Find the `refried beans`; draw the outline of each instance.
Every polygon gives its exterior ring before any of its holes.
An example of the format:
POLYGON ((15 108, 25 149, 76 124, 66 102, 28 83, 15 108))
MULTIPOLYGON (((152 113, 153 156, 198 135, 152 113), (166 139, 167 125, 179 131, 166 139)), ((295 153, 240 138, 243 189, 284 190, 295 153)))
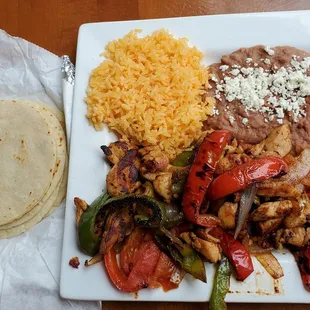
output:
MULTIPOLYGON (((277 103, 273 106, 274 112, 266 112, 262 109, 254 110, 248 108, 242 100, 240 94, 231 93, 229 98, 222 92, 217 90, 219 85, 223 84, 230 79, 234 79, 238 74, 241 75, 241 71, 246 72, 247 68, 258 68, 267 75, 271 73, 275 73, 282 68, 289 68, 291 71, 292 63, 295 74, 293 82, 298 83, 298 72, 296 73, 299 63, 294 67, 295 63, 304 60, 310 60, 310 53, 297 49, 293 47, 283 46, 271 48, 260 45, 248 48, 242 48, 232 53, 221 58, 221 63, 217 63, 210 66, 210 70, 213 75, 213 79, 210 83, 206 96, 217 97, 215 115, 207 119, 204 124, 205 129, 226 129, 232 131, 236 137, 240 142, 254 144, 258 143, 265 139, 272 129, 286 123, 291 123, 292 142, 293 146, 292 153, 296 155, 300 153, 304 148, 310 147, 310 99, 309 84, 308 79, 305 84, 305 89, 300 90, 303 86, 296 89, 287 85, 280 85, 284 90, 291 89, 290 98, 296 101, 297 109, 295 114, 291 111, 287 103, 287 110, 281 108, 277 108, 277 103), (295 98, 301 91, 306 94, 298 103, 299 98, 295 98), (300 113, 297 118, 296 115, 298 111, 300 105, 300 113)), ((274 90, 274 101, 281 99, 282 104, 288 100, 286 94, 279 92, 276 87, 274 90)), ((301 68, 305 68, 304 79, 310 75, 310 69, 303 64, 301 68)), ((267 95, 263 100, 263 103, 270 106, 267 95)), ((269 89, 274 85, 269 85, 269 89)))

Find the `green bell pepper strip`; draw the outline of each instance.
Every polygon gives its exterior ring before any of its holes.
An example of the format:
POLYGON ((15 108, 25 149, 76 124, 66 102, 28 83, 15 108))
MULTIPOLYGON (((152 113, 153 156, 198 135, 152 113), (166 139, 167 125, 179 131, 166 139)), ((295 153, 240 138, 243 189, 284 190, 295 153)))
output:
POLYGON ((193 151, 184 151, 176 157, 172 163, 173 166, 184 167, 189 165, 192 164, 194 157, 195 152, 193 151))
POLYGON ((151 197, 134 195, 134 194, 110 198, 110 196, 105 193, 98 197, 87 209, 81 216, 78 226, 78 238, 80 247, 83 251, 91 256, 93 256, 98 253, 100 245, 102 234, 104 231, 106 219, 117 210, 124 207, 128 207, 132 206, 134 209, 134 220, 138 226, 149 228, 155 228, 162 226, 170 228, 178 224, 183 221, 183 213, 179 210, 177 206, 168 205, 160 202, 151 197))
POLYGON ((102 194, 91 203, 86 210, 81 216, 77 228, 78 240, 80 248, 88 255, 93 256, 97 254, 99 250, 102 234, 104 228, 104 224, 109 214, 113 213, 117 208, 114 202, 121 200, 127 196, 117 197, 110 197, 108 193, 106 192, 102 194))
POLYGON ((190 245, 183 243, 180 239, 164 228, 162 227, 156 232, 155 236, 155 240, 159 247, 165 252, 184 270, 196 278, 202 281, 202 282, 206 282, 206 275, 205 266, 202 260, 199 255, 190 245))
POLYGON ((214 281, 212 292, 209 304, 209 309, 212 310, 226 310, 227 306, 225 302, 225 297, 229 290, 230 284, 230 277, 232 273, 232 267, 227 257, 223 255, 223 257, 219 264, 218 264, 215 276, 214 281))
POLYGON ((98 251, 100 243, 101 235, 100 233, 96 232, 96 222, 97 216, 100 211, 107 202, 110 197, 107 193, 104 193, 101 195, 91 203, 86 210, 81 216, 77 229, 78 235, 78 241, 81 249, 87 254, 93 257, 98 251))

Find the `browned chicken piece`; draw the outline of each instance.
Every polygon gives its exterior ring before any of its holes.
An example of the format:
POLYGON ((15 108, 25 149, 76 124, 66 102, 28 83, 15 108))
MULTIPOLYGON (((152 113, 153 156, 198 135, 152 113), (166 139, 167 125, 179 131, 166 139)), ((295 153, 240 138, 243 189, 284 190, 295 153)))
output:
POLYGON ((226 145, 223 152, 224 156, 227 156, 229 154, 240 154, 244 153, 244 151, 242 147, 234 137, 231 143, 226 145))
POLYGON ((172 173, 168 172, 167 172, 157 176, 153 182, 153 185, 155 190, 167 203, 171 202, 172 196, 172 173))
POLYGON ((284 230, 285 229, 281 228, 277 230, 274 235, 274 245, 275 249, 281 250, 282 249, 283 249, 284 238, 283 240, 282 236, 284 232, 284 230))
POLYGON ((305 216, 308 223, 310 223, 310 200, 307 194, 304 194, 299 201, 299 203, 303 209, 302 212, 305 216))
POLYGON ((201 238, 205 240, 210 242, 219 244, 220 242, 220 240, 214 237, 209 234, 208 233, 208 229, 200 228, 199 227, 196 231, 196 235, 201 238))
POLYGON ((140 186, 135 192, 135 194, 140 195, 148 196, 150 197, 154 197, 154 191, 153 184, 151 182, 147 181, 140 185, 140 186))
POLYGON ((161 175, 163 175, 167 172, 164 171, 156 172, 147 172, 142 174, 140 170, 140 172, 142 177, 147 180, 151 182, 154 182, 157 177, 161 175))
POLYGON ((255 144, 250 144, 242 143, 242 148, 243 146, 244 152, 248 155, 250 155, 254 157, 258 157, 263 151, 265 143, 265 141, 264 139, 261 143, 255 144))
POLYGON ((74 203, 76 207, 76 223, 78 224, 80 220, 82 214, 85 212, 88 207, 88 205, 86 201, 77 197, 74 198, 74 203))
POLYGON ((158 146, 150 146, 148 147, 140 148, 139 153, 142 157, 142 162, 140 170, 141 170, 141 174, 143 175, 148 172, 164 171, 167 167, 169 163, 169 160, 167 156, 162 152, 158 146))
POLYGON ((306 217, 303 213, 301 215, 297 216, 293 214, 288 214, 290 215, 286 216, 283 222, 285 227, 288 228, 298 227, 302 226, 307 222, 306 217))
POLYGON ((124 157, 128 150, 132 149, 136 149, 136 146, 131 145, 125 142, 119 141, 115 141, 117 142, 110 143, 109 146, 103 145, 101 147, 102 151, 103 151, 107 158, 113 165, 117 164, 122 157, 124 157))
POLYGON ((273 152, 279 154, 280 157, 283 157, 290 153, 290 152, 292 148, 291 133, 289 124, 285 124, 283 125, 278 127, 271 131, 271 132, 265 140, 264 148, 263 151, 266 152, 273 152))
POLYGON ((164 171, 148 172, 141 174, 142 177, 152 182, 155 190, 160 196, 164 198, 166 202, 170 202, 173 196, 174 197, 172 189, 173 184, 175 184, 181 181, 186 179, 190 166, 184 167, 176 167, 168 164, 164 171))
POLYGON ((132 193, 142 184, 138 180, 140 163, 138 157, 138 151, 134 149, 127 151, 125 155, 120 159, 118 163, 114 165, 108 174, 106 179, 107 189, 108 193, 112 196, 117 196, 132 193))
MULTIPOLYGON (((291 199, 292 205, 292 209, 290 213, 291 214, 295 216, 297 216, 301 215, 304 207, 299 201, 300 199, 296 198, 298 199, 291 199)), ((300 198, 301 198, 304 196, 302 195, 300 198)))
POLYGON ((258 144, 252 145, 244 145, 245 151, 246 153, 257 157, 261 155, 270 155, 283 157, 290 153, 292 147, 291 136, 290 128, 288 124, 280 126, 271 131, 267 138, 258 144))
POLYGON ((252 212, 251 217, 253 221, 265 221, 271 219, 279 218, 284 216, 290 212, 292 208, 292 202, 289 200, 282 200, 284 201, 268 202, 264 203, 260 205, 257 209, 252 212))
POLYGON ((301 227, 294 227, 296 228, 284 229, 280 243, 283 239, 284 242, 281 243, 285 243, 293 245, 297 247, 301 247, 303 246, 306 235, 306 231, 305 228, 301 227))
POLYGON ((117 210, 113 213, 109 215, 106 221, 100 245, 100 249, 99 253, 103 255, 113 247, 116 243, 120 243, 124 240, 126 236, 130 235, 134 228, 134 223, 133 212, 132 208, 122 208, 117 210))
POLYGON ((305 194, 298 199, 297 205, 296 207, 296 202, 293 203, 294 208, 292 210, 289 215, 286 216, 284 220, 284 226, 288 228, 297 227, 303 226, 306 222, 310 220, 310 202, 308 196, 305 194))
POLYGON ((280 218, 272 219, 266 221, 260 222, 258 222, 258 229, 261 235, 266 235, 276 230, 280 225, 283 219, 283 217, 280 218))
POLYGON ((297 198, 301 196, 304 188, 301 186, 292 185, 285 181, 271 180, 266 180, 266 181, 259 183, 257 183, 258 190, 257 194, 263 196, 274 197, 293 198, 297 198))
POLYGON ((248 155, 244 154, 238 154, 234 153, 232 154, 228 154, 220 159, 218 165, 217 165, 215 170, 215 174, 223 174, 225 171, 230 170, 241 164, 245 163, 251 159, 248 155))
POLYGON ((219 218, 221 222, 221 226, 225 229, 234 229, 236 226, 236 213, 238 208, 238 204, 237 203, 225 202, 220 208, 218 212, 218 218, 219 218))
POLYGON ((166 174, 167 172, 171 173, 174 181, 177 182, 179 178, 186 176, 188 173, 190 166, 183 167, 179 167, 168 164, 164 170, 160 171, 152 172, 147 172, 149 171, 142 172, 140 169, 141 176, 146 179, 152 182, 154 182, 157 177, 157 176, 166 174))
POLYGON ((216 263, 221 260, 221 250, 218 244, 199 238, 192 232, 185 232, 187 233, 182 233, 180 236, 186 243, 190 245, 199 252, 209 261, 213 263, 216 263))

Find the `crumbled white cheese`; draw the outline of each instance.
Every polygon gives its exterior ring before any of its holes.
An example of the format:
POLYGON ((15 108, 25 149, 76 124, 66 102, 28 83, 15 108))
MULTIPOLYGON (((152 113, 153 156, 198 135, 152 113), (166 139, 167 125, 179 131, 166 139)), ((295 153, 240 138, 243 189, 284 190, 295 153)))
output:
POLYGON ((241 68, 241 72, 245 75, 247 75, 251 74, 254 70, 254 68, 250 67, 248 68, 241 68))
POLYGON ((214 75, 211 79, 212 81, 217 82, 218 82, 218 80, 214 75))
MULTIPOLYGON (((282 67, 275 72, 271 72, 260 67, 254 67, 235 69, 230 71, 231 77, 227 76, 217 84, 215 94, 218 99, 221 92, 226 100, 230 102, 237 100, 243 104, 245 108, 245 112, 254 111, 266 113, 266 120, 272 121, 276 118, 281 125, 286 112, 289 112, 292 118, 295 123, 301 117, 306 115, 305 107, 306 105, 305 97, 310 95, 310 78, 307 74, 310 69, 310 57, 307 57, 299 61, 293 59, 288 67, 282 67)), ((243 118, 242 123, 246 122, 247 118, 243 118)))
POLYGON ((218 68, 220 68, 220 70, 224 72, 225 71, 230 68, 229 67, 228 65, 222 65, 218 68))
POLYGON ((278 118, 283 118, 284 116, 283 108, 281 107, 279 108, 277 108, 275 109, 277 114, 278 118))
POLYGON ((240 69, 242 67, 239 65, 235 64, 231 66, 233 67, 232 68, 236 69, 240 69))
POLYGON ((208 88, 208 89, 212 89, 212 87, 209 83, 208 88))
POLYGON ((243 118, 242 121, 242 122, 245 126, 248 122, 248 119, 247 118, 243 118))
POLYGON ((265 46, 264 49, 268 55, 273 56, 275 54, 274 50, 272 50, 270 46, 265 46))
POLYGON ((293 55, 292 54, 292 59, 295 60, 299 59, 300 57, 301 56, 293 55))
POLYGON ((248 64, 252 62, 252 58, 246 58, 246 63, 248 63, 248 64))
POLYGON ((213 115, 217 115, 218 117, 219 113, 218 108, 217 110, 214 106, 213 113, 213 115))
POLYGON ((229 121, 231 125, 233 124, 235 120, 234 116, 230 115, 229 117, 229 121))
POLYGON ((270 65, 271 63, 270 59, 266 58, 264 61, 264 63, 270 65))
POLYGON ((237 76, 240 72, 240 70, 238 69, 232 69, 234 70, 230 71, 230 75, 231 74, 235 76, 237 76))
POLYGON ((259 65, 256 63, 254 63, 254 67, 257 67, 259 65))

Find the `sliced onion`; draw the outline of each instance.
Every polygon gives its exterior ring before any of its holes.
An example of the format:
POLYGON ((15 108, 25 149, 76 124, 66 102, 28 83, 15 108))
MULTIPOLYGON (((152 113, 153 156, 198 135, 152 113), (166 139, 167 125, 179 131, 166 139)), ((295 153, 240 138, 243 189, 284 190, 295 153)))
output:
POLYGON ((103 256, 101 254, 97 253, 96 255, 89 260, 86 260, 84 264, 85 267, 88 267, 100 262, 101 260, 102 262, 103 256))
POLYGON ((310 171, 310 149, 304 149, 295 162, 291 165, 290 166, 287 174, 280 178, 280 181, 285 181, 290 183, 291 184, 297 184, 301 182, 307 175, 310 171))
POLYGON ((248 216, 257 192, 257 188, 256 183, 248 188, 242 191, 241 194, 237 224, 234 236, 235 240, 237 238, 242 228, 244 223, 248 216))
POLYGON ((258 245, 254 243, 250 245, 248 249, 251 254, 265 254, 269 253, 274 249, 272 248, 273 247, 263 248, 258 245))

